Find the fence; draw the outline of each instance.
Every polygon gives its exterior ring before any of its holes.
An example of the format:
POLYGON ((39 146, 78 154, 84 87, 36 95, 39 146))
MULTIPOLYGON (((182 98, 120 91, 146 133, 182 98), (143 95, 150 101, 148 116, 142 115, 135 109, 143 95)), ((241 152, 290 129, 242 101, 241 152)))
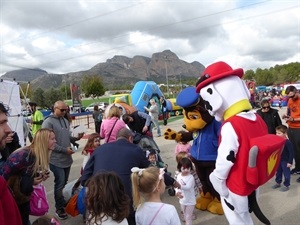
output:
POLYGON ((79 126, 77 125, 82 125, 86 127, 87 129, 90 128, 94 127, 94 120, 92 116, 92 112, 83 112, 81 113, 71 114, 72 120, 72 127, 79 126))

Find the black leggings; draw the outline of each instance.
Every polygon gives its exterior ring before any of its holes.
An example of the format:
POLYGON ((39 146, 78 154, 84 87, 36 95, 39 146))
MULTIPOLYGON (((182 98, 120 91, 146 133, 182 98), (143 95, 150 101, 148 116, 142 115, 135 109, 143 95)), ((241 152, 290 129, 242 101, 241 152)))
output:
POLYGON ((293 146, 294 153, 295 165, 295 169, 298 171, 300 171, 300 128, 289 128, 287 133, 288 135, 288 137, 291 142, 293 146))

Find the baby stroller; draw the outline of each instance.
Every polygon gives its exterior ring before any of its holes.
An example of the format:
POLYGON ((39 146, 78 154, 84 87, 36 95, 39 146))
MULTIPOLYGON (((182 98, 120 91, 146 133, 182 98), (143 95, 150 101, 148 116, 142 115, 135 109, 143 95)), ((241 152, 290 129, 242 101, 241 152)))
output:
MULTIPOLYGON (((155 151, 156 153, 156 157, 159 165, 165 165, 165 170, 166 172, 170 177, 172 174, 166 170, 168 165, 164 163, 159 153, 160 153, 159 147, 157 145, 153 138, 146 135, 144 135, 136 133, 134 137, 133 143, 138 145, 138 146, 144 150, 145 154, 145 155, 147 158, 149 153, 155 151)), ((170 196, 174 196, 175 195, 175 191, 172 185, 165 188, 168 189, 168 193, 170 196)))

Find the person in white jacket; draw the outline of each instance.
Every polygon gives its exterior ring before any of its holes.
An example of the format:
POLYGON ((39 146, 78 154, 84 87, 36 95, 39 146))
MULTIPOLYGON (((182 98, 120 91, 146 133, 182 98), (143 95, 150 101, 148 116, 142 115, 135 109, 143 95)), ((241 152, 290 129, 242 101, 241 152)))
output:
POLYGON ((193 170, 193 165, 190 159, 186 157, 187 158, 182 158, 178 163, 177 168, 179 172, 176 179, 179 184, 180 182, 181 188, 177 188, 175 189, 176 193, 176 195, 179 199, 179 201, 181 208, 182 213, 183 211, 184 218, 186 222, 186 225, 192 225, 193 212, 196 204, 195 188, 195 181, 194 177, 191 173, 191 170, 193 170))
POLYGON ((152 121, 157 130, 157 137, 160 137, 161 135, 161 131, 159 125, 158 119, 159 111, 155 100, 154 99, 150 99, 150 101, 149 101, 151 105, 150 108, 147 108, 145 105, 144 109, 149 112, 150 118, 151 116, 151 121, 152 121))

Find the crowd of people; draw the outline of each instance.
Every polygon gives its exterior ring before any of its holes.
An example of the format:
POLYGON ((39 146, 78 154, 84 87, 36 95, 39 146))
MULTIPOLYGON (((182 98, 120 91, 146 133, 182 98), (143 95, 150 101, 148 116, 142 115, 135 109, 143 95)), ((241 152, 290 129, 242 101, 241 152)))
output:
MULTIPOLYGON (((161 130, 158 122, 159 112, 164 112, 164 108, 160 109, 155 99, 151 99, 144 112, 137 111, 125 114, 120 107, 113 105, 107 108, 107 113, 102 112, 95 106, 93 116, 95 124, 95 132, 89 135, 82 152, 82 167, 79 174, 81 186, 86 187, 85 200, 86 214, 84 218, 86 224, 117 224, 121 225, 168 224, 177 225, 184 221, 187 225, 191 225, 196 217, 194 211, 197 197, 202 190, 202 185, 196 172, 195 166, 190 157, 191 146, 189 142, 178 142, 174 150, 177 166, 176 176, 173 178, 162 161, 158 161, 156 150, 146 151, 134 143, 134 139, 137 134, 153 138, 153 128, 156 127, 157 137, 161 136, 161 130), (161 196, 167 187, 173 187, 179 200, 180 215, 174 205, 167 204, 162 201, 161 196)), ((6 105, 0 102, 0 218, 0 224, 26 225, 31 224, 29 220, 30 212, 30 197, 33 191, 33 186, 41 183, 49 178, 51 170, 54 177, 54 205, 56 217, 44 216, 35 220, 32 224, 52 224, 59 225, 59 220, 64 220, 69 217, 65 210, 67 202, 63 194, 63 190, 68 181, 73 162, 72 156, 75 152, 71 145, 72 139, 70 128, 72 121, 66 118, 69 107, 62 101, 56 101, 53 107, 53 113, 44 119, 39 113, 36 103, 30 103, 32 131, 32 142, 22 147, 18 144, 18 136, 8 125, 8 109, 6 105), (4 206, 4 202, 10 206, 9 210, 4 206)), ((268 128, 268 132, 282 137, 286 140, 280 163, 276 173, 273 189, 279 188, 282 192, 288 191, 291 184, 291 174, 300 174, 300 106, 300 95, 294 86, 289 86, 285 92, 289 99, 286 113, 281 118, 277 109, 272 108, 269 100, 263 99, 257 112, 265 122, 268 128)), ((160 102, 163 108, 165 100, 161 97, 160 102)), ((166 126, 167 115, 163 115, 163 119, 166 126)), ((79 134, 76 140, 80 140, 84 134, 79 134)), ((296 181, 300 183, 300 176, 296 181)))
MULTIPOLYGON (((30 210, 30 198, 33 192, 33 186, 47 180, 51 171, 54 177, 54 189, 55 213, 58 219, 63 220, 69 218, 65 210, 67 202, 63 194, 63 190, 68 181, 73 160, 71 155, 75 153, 73 142, 80 140, 83 134, 79 134, 75 139, 71 135, 70 131, 72 119, 69 113, 69 106, 62 101, 57 101, 53 106, 51 114, 45 118, 37 108, 37 104, 31 101, 28 105, 31 115, 29 122, 31 126, 31 136, 30 141, 22 147, 19 143, 18 135, 9 128, 7 118, 9 110, 4 104, 0 102, 1 128, 1 142, 0 163, 1 185, 7 183, 10 188, 2 193, 12 192, 9 196, 11 203, 15 208, 15 220, 5 217, 5 214, 1 214, 1 221, 10 221, 14 224, 21 224, 26 225, 31 224, 29 220, 30 210)), ((112 183, 114 188, 110 193, 115 193, 119 187, 121 192, 126 193, 119 203, 124 206, 119 215, 109 213, 111 209, 107 209, 109 201, 103 203, 103 209, 108 210, 106 216, 119 222, 121 217, 125 224, 135 224, 134 210, 127 202, 132 202, 131 185, 130 177, 131 173, 131 168, 136 166, 144 168, 150 166, 144 151, 133 142, 134 134, 139 133, 143 135, 151 133, 151 117, 144 113, 135 113, 123 115, 123 108, 112 105, 106 115, 96 107, 93 116, 95 123, 95 133, 90 134, 82 152, 84 156, 81 172, 82 176, 81 183, 86 185, 90 190, 101 181, 107 177, 107 182, 112 183), (93 175, 99 170, 114 171, 116 174, 106 174, 98 179, 93 175), (102 150, 99 158, 95 151, 100 145, 101 139, 103 139, 102 150), (92 168, 93 162, 100 167, 92 168), (119 150, 114 154, 111 149, 119 150), (120 170, 120 164, 124 166, 120 170)), ((90 213, 86 220, 90 223, 104 219, 99 213, 98 206, 92 203, 93 197, 86 206, 90 213)), ((59 224, 57 219, 49 217, 41 217, 32 224, 39 224, 49 222, 59 224)), ((177 182, 171 177, 166 177, 166 184, 176 186, 177 182)), ((87 198, 93 194, 89 191, 87 198)), ((100 191, 92 195, 100 195, 100 191)), ((108 200, 113 196, 107 196, 108 200)), ((160 129, 157 123, 156 128, 160 129)))

